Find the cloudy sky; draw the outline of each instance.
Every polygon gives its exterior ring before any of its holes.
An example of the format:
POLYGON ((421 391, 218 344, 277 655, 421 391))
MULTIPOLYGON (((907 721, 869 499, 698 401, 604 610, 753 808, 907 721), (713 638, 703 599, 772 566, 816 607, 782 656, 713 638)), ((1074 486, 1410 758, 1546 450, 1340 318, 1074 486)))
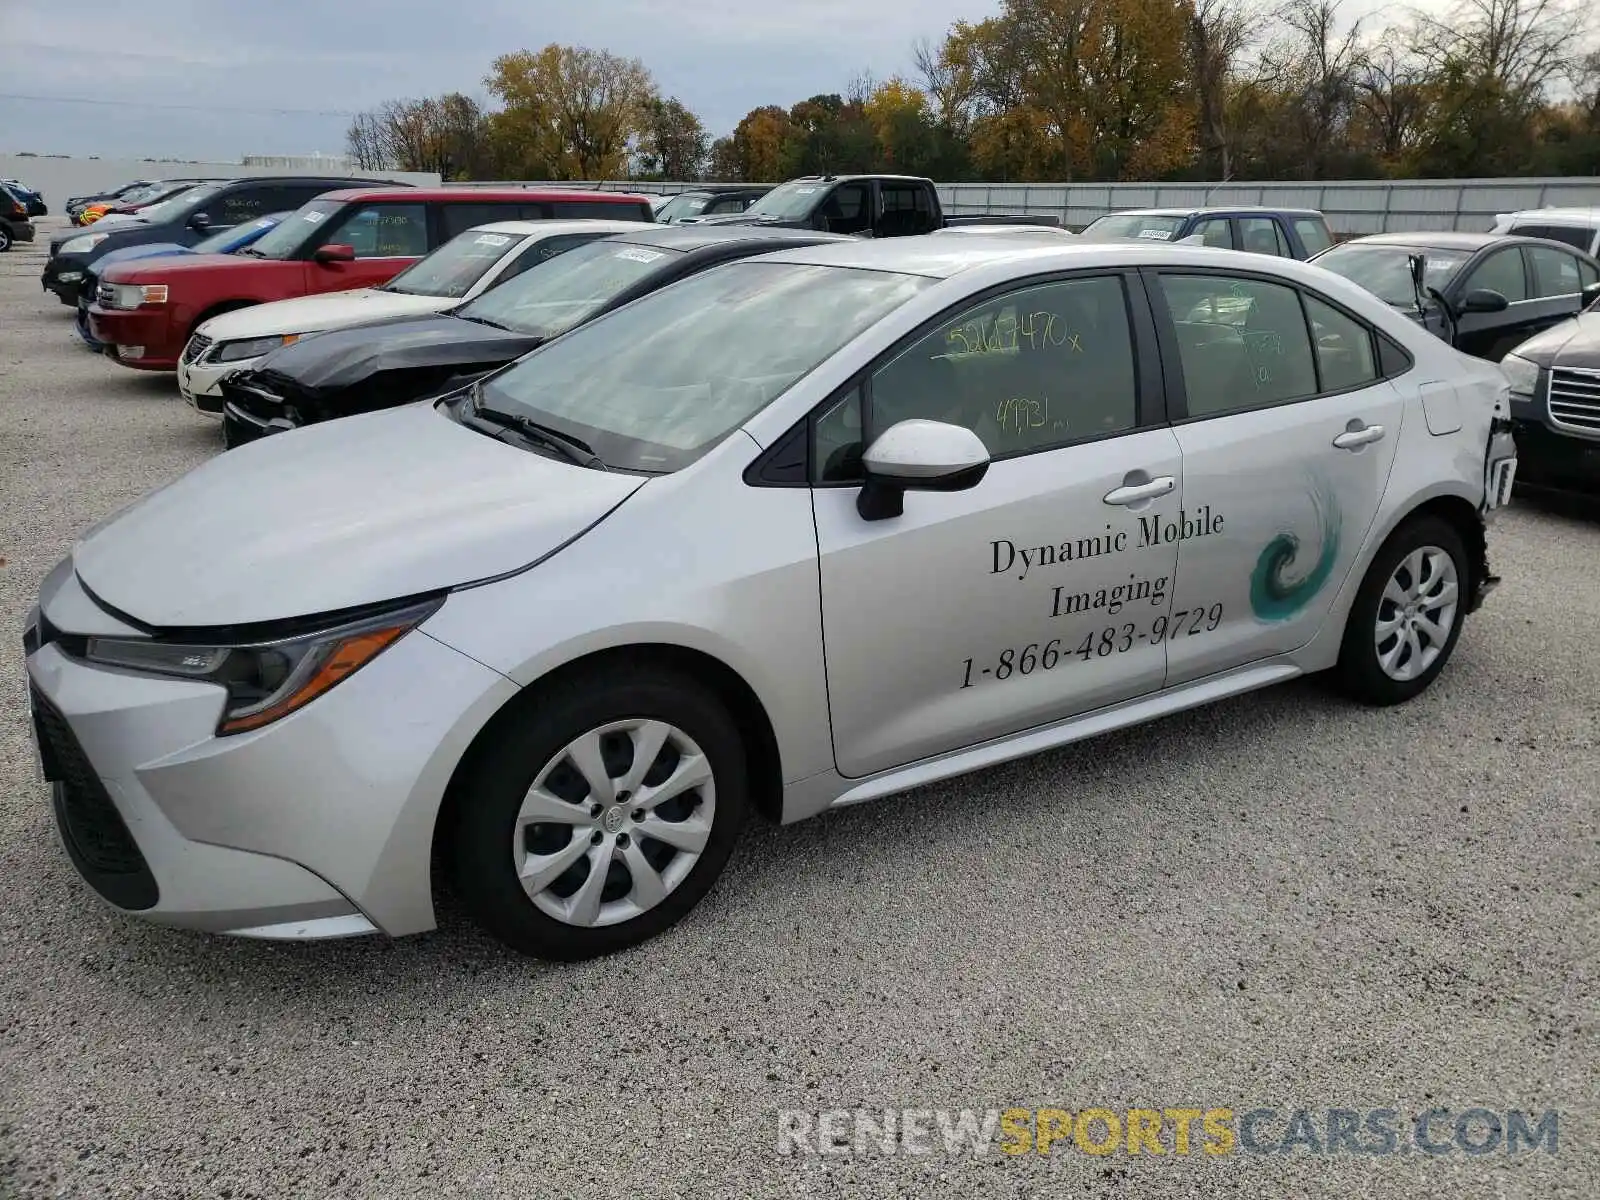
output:
MULTIPOLYGON (((955 18, 982 19, 999 9, 999 0, 755 0, 590 0, 586 4, 545 0, 302 0, 89 0, 0 0, 0 152, 237 158, 244 154, 297 154, 342 152, 349 114, 391 99, 460 90, 481 98, 488 64, 499 53, 557 42, 602 48, 644 60, 663 92, 685 101, 715 134, 726 133, 749 108, 766 102, 788 105, 817 92, 840 91, 863 69, 880 78, 911 71, 911 46, 921 36, 937 41, 955 18)), ((1347 0, 1350 14, 1377 7, 1379 0, 1347 0)))

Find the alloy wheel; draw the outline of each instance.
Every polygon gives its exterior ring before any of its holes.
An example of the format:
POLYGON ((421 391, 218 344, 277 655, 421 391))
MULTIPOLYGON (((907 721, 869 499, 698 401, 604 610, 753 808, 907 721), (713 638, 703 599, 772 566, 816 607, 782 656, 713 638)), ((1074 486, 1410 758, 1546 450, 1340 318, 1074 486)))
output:
POLYGON ((1413 550, 1399 562, 1380 596, 1374 634, 1379 666, 1388 677, 1399 682, 1409 682, 1427 671, 1446 648, 1457 618, 1460 587, 1453 556, 1438 546, 1426 545, 1413 550))
POLYGON ((707 845, 715 818, 715 782, 709 758, 688 734, 669 723, 646 718, 607 723, 574 739, 542 767, 521 803, 513 828, 513 864, 524 891, 541 912, 565 924, 583 927, 612 925, 632 919, 657 906, 687 878, 707 845))

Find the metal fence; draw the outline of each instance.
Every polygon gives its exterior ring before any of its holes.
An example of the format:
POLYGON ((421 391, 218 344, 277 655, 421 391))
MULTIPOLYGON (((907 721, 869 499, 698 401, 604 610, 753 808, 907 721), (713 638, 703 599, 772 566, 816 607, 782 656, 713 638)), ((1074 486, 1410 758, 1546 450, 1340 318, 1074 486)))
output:
MULTIPOLYGON (((937 183, 944 209, 952 216, 1022 214, 1054 217, 1074 230, 1109 212, 1128 208, 1227 205, 1264 205, 1321 210, 1337 235, 1351 236, 1378 232, 1443 229, 1488 231, 1499 213, 1547 207, 1600 207, 1600 176, 1568 178, 1237 183, 1233 184, 1061 184, 937 183)), ((539 181, 541 186, 673 194, 696 186, 679 182, 612 181, 589 183, 539 181)))

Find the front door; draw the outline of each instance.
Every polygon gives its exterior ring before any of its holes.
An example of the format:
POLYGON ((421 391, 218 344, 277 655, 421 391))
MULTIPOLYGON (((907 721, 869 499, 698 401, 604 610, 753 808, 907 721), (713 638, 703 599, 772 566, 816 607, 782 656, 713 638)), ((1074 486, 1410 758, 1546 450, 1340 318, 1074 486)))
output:
POLYGON ((1152 282, 1174 325, 1186 414, 1173 426, 1181 448, 1184 524, 1205 531, 1180 542, 1172 613, 1213 632, 1168 641, 1169 687, 1297 648, 1316 636, 1374 521, 1396 453, 1405 408, 1402 391, 1380 377, 1369 328, 1338 308, 1286 285, 1224 272, 1161 272, 1152 282))
POLYGON ((1177 542, 1168 537, 1182 507, 1177 439, 1138 390, 1125 284, 1119 276, 1067 278, 1020 287, 964 309, 885 359, 817 421, 813 456, 820 474, 814 491, 827 674, 835 752, 841 774, 858 777, 1158 690, 1164 682, 1177 542), (949 421, 976 430, 994 459, 986 477, 968 492, 910 492, 901 517, 866 522, 856 509, 860 447, 894 423, 911 417, 949 421))
POLYGON ((1496 362, 1530 335, 1550 306, 1534 299, 1521 246, 1512 245, 1490 253, 1463 275, 1453 291, 1452 301, 1459 308, 1466 295, 1476 290, 1490 290, 1505 296, 1509 306, 1500 312, 1462 313, 1457 323, 1456 347, 1466 354, 1496 362))

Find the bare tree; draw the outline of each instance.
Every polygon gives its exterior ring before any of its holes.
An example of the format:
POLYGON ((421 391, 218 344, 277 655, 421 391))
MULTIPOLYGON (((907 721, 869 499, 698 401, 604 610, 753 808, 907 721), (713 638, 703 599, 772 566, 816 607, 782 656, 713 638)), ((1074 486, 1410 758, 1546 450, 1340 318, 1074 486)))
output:
POLYGON ((1338 15, 1342 0, 1289 0, 1274 15, 1286 33, 1261 57, 1267 82, 1286 99, 1302 168, 1309 178, 1325 178, 1333 147, 1345 140, 1356 97, 1355 79, 1365 60, 1359 19, 1340 35, 1338 15))
POLYGON ((1187 38, 1198 111, 1199 150, 1208 167, 1207 175, 1226 181, 1232 176, 1231 141, 1227 118, 1228 89, 1240 57, 1248 41, 1249 22, 1245 11, 1231 0, 1198 0, 1188 20, 1187 38))

